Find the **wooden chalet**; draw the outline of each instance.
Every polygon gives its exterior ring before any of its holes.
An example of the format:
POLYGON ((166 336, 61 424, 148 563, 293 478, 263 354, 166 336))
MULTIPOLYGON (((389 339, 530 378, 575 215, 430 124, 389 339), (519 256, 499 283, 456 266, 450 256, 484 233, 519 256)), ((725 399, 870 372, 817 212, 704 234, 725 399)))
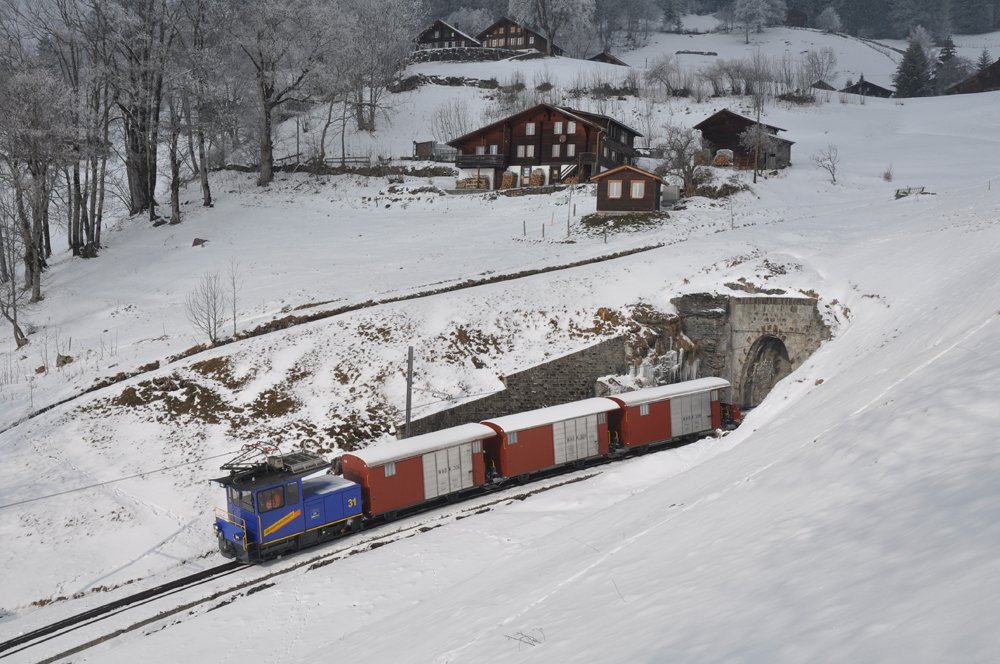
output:
POLYGON ((841 89, 840 92, 860 95, 870 97, 889 98, 895 95, 894 91, 885 88, 865 80, 862 74, 858 82, 841 89))
MULTIPOLYGON (((749 128, 757 124, 754 120, 725 109, 723 109, 693 127, 701 131, 703 142, 715 152, 722 149, 732 150, 735 164, 739 168, 752 168, 754 163, 754 154, 740 144, 740 135, 749 128)), ((771 136, 772 148, 767 154, 761 156, 763 162, 760 166, 767 169, 785 168, 791 165, 790 150, 794 142, 777 136, 777 132, 786 130, 779 127, 760 123, 771 136)))
POLYGON ((592 57, 588 58, 589 61, 593 61, 622 66, 629 66, 629 65, 606 50, 592 57))
POLYGON ((597 182, 597 212, 611 213, 648 212, 660 210, 661 202, 661 186, 666 184, 658 175, 631 165, 625 164, 592 176, 591 180, 597 182))
POLYGON ((481 47, 482 45, 479 40, 466 34, 453 26, 440 19, 434 21, 430 26, 418 35, 415 41, 417 50, 421 50, 462 47, 481 47))
POLYGON ((810 87, 813 89, 828 91, 836 91, 836 88, 832 85, 821 79, 819 79, 812 83, 810 87))
POLYGON ((642 134, 611 117, 543 103, 447 142, 459 152, 455 162, 460 172, 459 181, 474 179, 486 188, 550 185, 567 181, 586 181, 599 172, 634 162, 635 155, 634 140, 642 134))
POLYGON ((945 89, 945 94, 965 94, 1000 90, 1000 59, 988 67, 964 80, 953 85, 945 89))
MULTIPOLYGON (((484 48, 502 48, 518 50, 533 49, 546 54, 548 41, 543 35, 536 31, 521 25, 504 16, 476 36, 484 48)), ((564 55, 564 50, 553 43, 552 50, 552 55, 564 55)))

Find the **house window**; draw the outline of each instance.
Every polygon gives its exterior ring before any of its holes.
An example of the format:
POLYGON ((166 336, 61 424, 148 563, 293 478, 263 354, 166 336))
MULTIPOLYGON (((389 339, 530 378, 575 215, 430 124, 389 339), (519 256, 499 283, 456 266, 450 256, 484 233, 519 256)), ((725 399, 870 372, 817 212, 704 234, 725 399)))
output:
POLYGON ((525 156, 525 146, 523 145, 518 145, 516 149, 516 154, 517 158, 524 158, 525 156))
POLYGON ((496 144, 491 144, 489 147, 489 154, 492 155, 497 155, 499 146, 496 144))
POLYGON ((608 180, 608 198, 619 199, 622 197, 622 180, 608 180))
POLYGON ((439 30, 435 30, 434 33, 434 37, 435 39, 440 38, 440 32, 439 30))
POLYGON ((535 37, 533 36, 529 36, 528 39, 528 43, 532 45, 535 43, 535 37))
POLYGON ((553 132, 555 134, 562 134, 563 132, 563 122, 559 121, 558 121, 554 123, 554 127, 553 132))
POLYGON ((387 478, 395 475, 396 473, 395 462, 387 462, 384 466, 384 473, 387 478))
POLYGON ((609 153, 609 151, 607 147, 604 147, 603 150, 603 155, 606 159, 608 157, 609 153))
POLYGON ((525 124, 525 134, 529 136, 535 135, 536 126, 534 122, 529 122, 525 124))
POLYGON ((481 145, 477 146, 475 146, 475 154, 478 155, 484 155, 485 153, 485 146, 481 145))
POLYGON ((567 124, 567 133, 571 134, 575 134, 576 132, 576 122, 574 121, 569 121, 567 124))
POLYGON ((646 404, 641 404, 640 407, 640 416, 644 416, 649 415, 650 411, 650 406, 647 402, 646 404))
POLYGON ((560 157, 560 144, 556 143, 558 144, 553 144, 552 149, 552 157, 556 158, 560 157))
POLYGON ((516 444, 518 441, 518 432, 509 432, 507 435, 507 440, 508 444, 516 444))
POLYGON ((535 155, 535 146, 533 145, 527 145, 526 148, 526 157, 533 158, 535 155))
POLYGON ((576 145, 572 143, 568 143, 570 144, 567 144, 567 156, 570 157, 574 157, 576 152, 576 145))
POLYGON ((644 188, 645 182, 640 180, 641 181, 633 181, 631 184, 631 198, 636 199, 642 199, 644 196, 644 188))

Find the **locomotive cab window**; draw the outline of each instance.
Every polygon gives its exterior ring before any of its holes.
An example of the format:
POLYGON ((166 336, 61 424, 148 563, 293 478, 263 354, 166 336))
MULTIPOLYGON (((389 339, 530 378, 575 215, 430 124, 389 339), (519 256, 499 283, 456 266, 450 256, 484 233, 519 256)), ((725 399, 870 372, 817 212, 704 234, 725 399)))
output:
POLYGON ((299 487, 297 482, 291 482, 286 485, 286 502, 291 505, 299 503, 299 487))
POLYGON ((263 513, 278 509, 285 505, 284 494, 284 487, 278 486, 258 492, 258 512, 263 513))
POLYGON ((253 497, 252 491, 240 491, 232 487, 227 487, 227 495, 229 503, 245 511, 254 512, 253 497))

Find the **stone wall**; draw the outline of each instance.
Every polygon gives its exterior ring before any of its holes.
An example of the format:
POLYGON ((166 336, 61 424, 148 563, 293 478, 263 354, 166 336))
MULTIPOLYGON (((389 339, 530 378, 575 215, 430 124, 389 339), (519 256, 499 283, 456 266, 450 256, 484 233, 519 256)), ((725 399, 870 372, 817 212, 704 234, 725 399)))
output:
POLYGON ((502 391, 411 422, 411 436, 462 424, 593 397, 597 378, 610 374, 624 374, 627 370, 624 341, 620 336, 502 378, 506 388, 502 391))
POLYGON ((708 294, 692 294, 672 300, 681 319, 681 330, 695 345, 701 376, 718 376, 729 380, 734 385, 734 399, 744 407, 752 405, 745 389, 754 371, 753 363, 758 360, 757 354, 762 342, 771 339, 777 340, 787 353, 787 365, 783 365, 780 373, 772 375, 774 383, 799 367, 831 335, 818 312, 815 299, 788 297, 733 297, 708 294))

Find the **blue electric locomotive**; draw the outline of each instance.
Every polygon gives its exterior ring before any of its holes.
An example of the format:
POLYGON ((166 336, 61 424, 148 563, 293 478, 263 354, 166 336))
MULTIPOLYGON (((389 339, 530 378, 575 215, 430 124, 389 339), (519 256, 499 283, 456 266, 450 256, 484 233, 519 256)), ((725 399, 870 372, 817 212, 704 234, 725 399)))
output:
POLYGON ((303 451, 281 455, 275 448, 247 445, 241 454, 221 467, 230 475, 213 480, 227 488, 227 511, 216 509, 215 528, 223 556, 247 562, 264 560, 360 529, 362 517, 361 490, 359 485, 341 477, 325 473, 331 464, 315 454, 303 451))

